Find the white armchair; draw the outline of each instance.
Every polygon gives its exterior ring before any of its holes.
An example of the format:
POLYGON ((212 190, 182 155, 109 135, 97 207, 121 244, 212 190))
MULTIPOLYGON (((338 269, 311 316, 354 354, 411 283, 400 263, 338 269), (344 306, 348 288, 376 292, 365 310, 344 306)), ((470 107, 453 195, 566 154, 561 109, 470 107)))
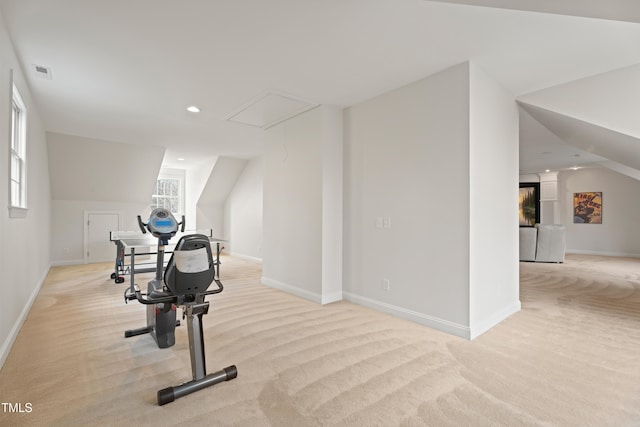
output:
POLYGON ((535 227, 520 227, 520 261, 550 262, 563 263, 565 256, 566 234, 564 225, 556 224, 536 224, 535 227))
POLYGON ((533 227, 520 227, 519 249, 520 261, 535 261, 536 253, 537 229, 533 227))
POLYGON ((538 228, 536 251, 536 261, 541 262, 555 262, 560 263, 564 262, 566 241, 565 232, 565 226, 557 224, 536 224, 535 228, 538 228))

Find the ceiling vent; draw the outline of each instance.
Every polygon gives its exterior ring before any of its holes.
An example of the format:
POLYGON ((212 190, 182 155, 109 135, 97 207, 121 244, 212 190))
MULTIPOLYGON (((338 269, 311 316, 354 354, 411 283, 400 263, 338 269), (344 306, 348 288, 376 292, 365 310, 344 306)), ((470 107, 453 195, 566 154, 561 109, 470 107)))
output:
POLYGON ((262 93, 236 110, 225 116, 226 120, 267 129, 279 123, 318 106, 319 104, 307 101, 302 99, 279 91, 271 90, 267 90, 262 93))
POLYGON ((52 73, 51 68, 39 65, 33 64, 33 67, 35 71, 36 75, 44 79, 51 80, 52 80, 52 73))

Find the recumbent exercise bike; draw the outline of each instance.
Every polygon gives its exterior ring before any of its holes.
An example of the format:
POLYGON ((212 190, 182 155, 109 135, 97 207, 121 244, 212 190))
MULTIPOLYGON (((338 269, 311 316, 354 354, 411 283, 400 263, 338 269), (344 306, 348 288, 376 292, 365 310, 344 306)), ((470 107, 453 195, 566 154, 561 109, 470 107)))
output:
MULTIPOLYGON (((202 323, 202 316, 208 313, 209 302, 205 301, 206 296, 222 292, 223 286, 219 278, 219 265, 213 259, 209 238, 201 234, 192 234, 180 238, 165 270, 161 286, 155 281, 162 277, 162 260, 158 259, 158 268, 155 279, 149 283, 148 293, 143 295, 138 286, 132 283, 130 291, 125 294, 125 301, 133 299, 148 306, 147 310, 148 330, 154 337, 160 346, 159 336, 171 346, 175 341, 175 306, 182 306, 187 321, 190 355, 193 379, 180 385, 159 390, 157 394, 158 405, 163 405, 171 402, 178 398, 221 382, 231 380, 237 377, 237 367, 232 365, 212 374, 206 375, 206 369, 202 323), (169 314, 159 322, 156 314, 165 312, 169 314), (214 281, 217 289, 207 290, 214 281), (148 319, 151 307, 153 319, 148 319), (159 323, 163 325, 159 335, 158 330, 159 323)), ((159 207, 153 211, 146 226, 154 235, 161 234, 156 228, 166 227, 165 231, 174 236, 177 231, 178 224, 170 211, 159 207), (175 232, 169 233, 175 227, 175 232)), ((168 237, 163 243, 168 243, 168 237)), ((182 224, 184 230, 184 218, 182 224)))
MULTIPOLYGON (((152 211, 147 222, 143 222, 140 215, 137 216, 138 225, 143 234, 150 233, 157 239, 157 250, 155 276, 147 285, 147 295, 152 299, 159 296, 165 296, 166 288, 163 277, 165 247, 169 244, 169 240, 175 236, 179 229, 184 233, 185 223, 184 215, 181 222, 177 222, 174 216, 168 209, 158 208, 152 211)), ((146 314, 147 325, 136 329, 126 330, 124 334, 126 338, 149 333, 160 348, 167 348, 175 345, 175 327, 180 325, 180 321, 176 319, 176 307, 173 303, 159 303, 147 305, 146 314)), ((125 302, 136 299, 135 288, 132 280, 130 287, 125 293, 125 302)))

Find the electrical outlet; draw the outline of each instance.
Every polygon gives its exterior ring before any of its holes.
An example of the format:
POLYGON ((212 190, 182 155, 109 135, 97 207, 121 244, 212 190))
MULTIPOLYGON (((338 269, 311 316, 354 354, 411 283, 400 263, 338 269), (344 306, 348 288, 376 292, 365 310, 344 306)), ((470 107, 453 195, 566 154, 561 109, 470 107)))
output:
POLYGON ((382 279, 382 289, 386 291, 390 291, 390 280, 385 278, 386 279, 382 279))
POLYGON ((383 218, 381 217, 377 217, 376 220, 375 225, 378 229, 383 227, 383 218))
POLYGON ((383 220, 383 228, 389 229, 390 227, 391 229, 391 218, 389 217, 385 217, 383 220))

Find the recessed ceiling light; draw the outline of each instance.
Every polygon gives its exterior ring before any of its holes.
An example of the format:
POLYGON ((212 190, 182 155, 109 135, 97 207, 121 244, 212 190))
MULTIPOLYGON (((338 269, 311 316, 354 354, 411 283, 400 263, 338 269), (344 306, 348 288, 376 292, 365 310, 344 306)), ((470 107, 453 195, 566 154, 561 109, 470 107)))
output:
POLYGON ((187 107, 187 111, 194 113, 198 113, 200 112, 200 108, 194 105, 190 105, 192 106, 187 107))
POLYGON ((550 169, 546 169, 545 172, 549 173, 550 171, 550 169))
POLYGON ((183 161, 186 159, 182 158, 177 158, 178 161, 183 161))

